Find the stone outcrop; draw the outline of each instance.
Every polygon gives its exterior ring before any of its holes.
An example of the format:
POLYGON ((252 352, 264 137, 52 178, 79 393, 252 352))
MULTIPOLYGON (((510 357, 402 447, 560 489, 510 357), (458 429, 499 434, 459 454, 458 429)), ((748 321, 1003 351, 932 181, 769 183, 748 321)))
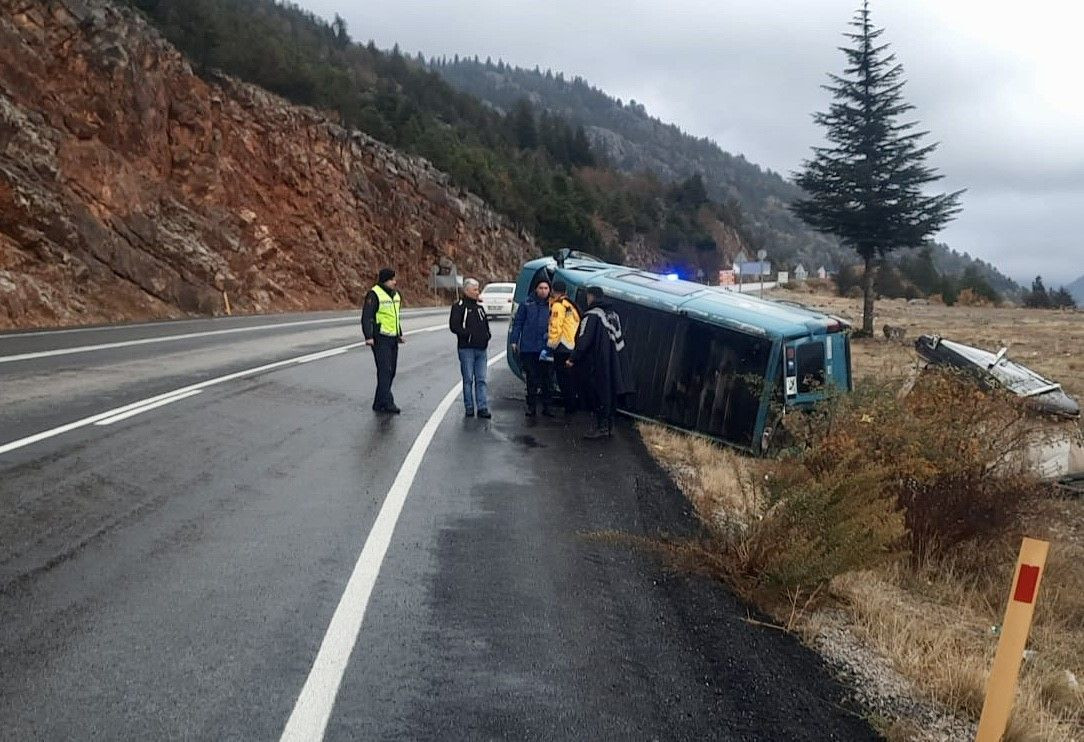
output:
POLYGON ((430 266, 443 257, 484 280, 513 277, 524 260, 537 253, 532 243, 474 196, 459 190, 426 161, 400 153, 362 133, 343 128, 321 112, 291 104, 263 90, 228 77, 200 78, 185 59, 135 12, 104 0, 0 0, 0 328, 223 313, 227 295, 234 312, 340 308, 357 305, 381 264, 395 265, 407 294, 425 292, 430 266))

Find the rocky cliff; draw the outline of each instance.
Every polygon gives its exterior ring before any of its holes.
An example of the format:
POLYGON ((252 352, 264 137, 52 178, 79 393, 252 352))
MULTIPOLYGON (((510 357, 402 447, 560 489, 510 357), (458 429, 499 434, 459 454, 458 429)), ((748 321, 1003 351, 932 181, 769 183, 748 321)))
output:
POLYGON ((509 278, 536 249, 475 196, 460 191, 423 159, 407 157, 359 132, 346 130, 321 112, 291 105, 267 92, 223 76, 205 80, 133 10, 101 0, 0 0, 0 328, 223 313, 227 296, 235 313, 356 306, 381 264, 397 266, 406 292, 424 292, 430 266, 443 256, 482 279, 509 278))

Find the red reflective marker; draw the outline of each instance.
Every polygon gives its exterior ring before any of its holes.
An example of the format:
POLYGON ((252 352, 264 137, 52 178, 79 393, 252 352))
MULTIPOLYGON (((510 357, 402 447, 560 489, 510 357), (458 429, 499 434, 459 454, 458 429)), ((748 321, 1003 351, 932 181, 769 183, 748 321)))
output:
POLYGON ((1013 596, 1014 601, 1031 604, 1034 600, 1040 573, 1040 567, 1026 564, 1021 564, 1016 587, 1013 596))

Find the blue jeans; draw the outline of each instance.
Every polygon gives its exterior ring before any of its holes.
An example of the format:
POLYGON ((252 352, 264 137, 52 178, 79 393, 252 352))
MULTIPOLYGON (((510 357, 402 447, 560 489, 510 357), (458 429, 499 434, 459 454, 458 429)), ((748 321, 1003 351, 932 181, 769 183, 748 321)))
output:
POLYGON ((463 399, 465 408, 469 413, 478 410, 488 410, 487 389, 487 352, 483 349, 458 348, 458 353, 463 384, 463 399))

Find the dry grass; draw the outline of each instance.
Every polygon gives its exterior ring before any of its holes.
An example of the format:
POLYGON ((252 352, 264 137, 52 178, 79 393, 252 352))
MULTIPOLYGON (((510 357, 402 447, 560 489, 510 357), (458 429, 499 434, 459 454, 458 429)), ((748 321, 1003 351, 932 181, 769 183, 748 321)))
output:
POLYGON ((762 463, 700 437, 688 435, 657 425, 641 424, 639 428, 642 436, 649 449, 667 467, 675 481, 690 500, 702 521, 722 530, 734 527, 742 527, 756 517, 756 496, 753 481, 763 475, 762 463))
MULTIPOLYGON (((983 702, 986 675, 998 641, 993 627, 1001 622, 1021 534, 1049 540, 1052 546, 1029 642, 1029 658, 1023 667, 1017 705, 1005 740, 1084 740, 1084 623, 1084 501, 1041 499, 1032 502, 1009 531, 986 542, 982 548, 965 548, 930 555, 923 560, 891 563, 873 570, 847 573, 833 580, 828 594, 849 616, 855 632, 930 698, 975 720, 983 702)), ((1069 394, 1084 396, 1084 314, 1008 309, 908 305, 902 301, 879 301, 877 328, 886 323, 909 329, 905 343, 874 339, 854 342, 853 357, 856 379, 905 379, 914 367, 915 355, 909 342, 919 334, 932 333, 989 348, 1008 346, 1013 357, 1062 383, 1069 394)), ((758 489, 769 466, 698 439, 646 424, 640 427, 650 450, 669 468, 705 522, 721 533, 741 532, 758 516, 758 489)), ((821 616, 796 595, 789 606, 775 595, 760 604, 782 624, 805 636, 814 632, 821 616)), ((799 297, 806 303, 857 319, 857 303, 850 299, 814 295, 799 297)), ((913 723, 897 718, 881 725, 895 739, 913 738, 913 723)), ((703 557, 717 562, 710 572, 726 578, 729 570, 716 554, 703 557)))

